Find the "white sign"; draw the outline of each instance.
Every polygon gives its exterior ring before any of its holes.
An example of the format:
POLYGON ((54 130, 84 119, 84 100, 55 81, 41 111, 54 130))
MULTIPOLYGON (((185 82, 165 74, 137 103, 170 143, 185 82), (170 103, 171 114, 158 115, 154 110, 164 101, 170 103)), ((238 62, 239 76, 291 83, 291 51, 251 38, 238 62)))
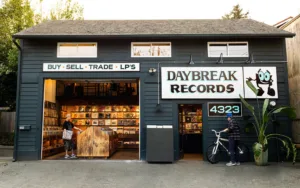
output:
POLYGON ((251 81, 254 86, 258 89, 258 98, 278 98, 277 77, 276 67, 244 67, 244 76, 245 98, 256 98, 256 96, 252 90, 246 85, 246 80, 251 81))
POLYGON ((43 71, 46 72, 62 72, 60 71, 69 72, 103 72, 103 71, 107 72, 112 71, 140 71, 140 64, 138 63, 44 63, 43 66, 43 71))
POLYGON ((239 95, 244 96, 243 83, 243 67, 161 67, 162 89, 162 99, 211 99, 222 98, 235 99, 239 98, 239 95))

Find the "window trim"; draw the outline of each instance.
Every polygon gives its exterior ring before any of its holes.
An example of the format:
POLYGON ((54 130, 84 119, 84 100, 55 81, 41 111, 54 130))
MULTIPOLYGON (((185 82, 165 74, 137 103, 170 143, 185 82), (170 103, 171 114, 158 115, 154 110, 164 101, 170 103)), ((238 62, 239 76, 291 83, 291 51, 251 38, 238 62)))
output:
POLYGON ((131 42, 131 58, 171 58, 172 56, 172 42, 131 42), (136 44, 151 44, 151 47, 153 43, 160 44, 166 43, 170 44, 170 56, 134 56, 133 51, 133 45, 136 44))
POLYGON ((207 42, 207 49, 208 57, 220 57, 220 55, 211 55, 210 52, 210 44, 227 44, 227 53, 225 56, 223 53, 223 57, 225 58, 236 57, 249 57, 249 45, 248 41, 231 41, 229 42, 207 42), (228 48, 230 44, 243 44, 243 43, 247 44, 247 50, 248 54, 247 56, 231 55, 230 54, 229 48, 228 48))
POLYGON ((58 42, 57 45, 57 58, 97 58, 98 56, 98 42, 58 42), (96 55, 94 56, 61 56, 59 52, 60 46, 60 44, 95 44, 96 46, 95 45, 96 49, 96 55))

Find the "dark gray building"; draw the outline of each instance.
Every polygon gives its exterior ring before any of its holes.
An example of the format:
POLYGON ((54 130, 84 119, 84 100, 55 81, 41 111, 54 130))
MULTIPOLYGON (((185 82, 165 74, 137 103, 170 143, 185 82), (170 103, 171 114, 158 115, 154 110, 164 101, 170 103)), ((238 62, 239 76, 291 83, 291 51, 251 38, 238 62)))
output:
MULTIPOLYGON (((205 155, 206 148, 216 139, 211 129, 222 130, 227 126, 226 113, 232 111, 242 128, 242 140, 251 150, 251 146, 256 140, 255 133, 245 128, 243 117, 249 115, 248 110, 241 105, 239 95, 244 96, 251 104, 256 105, 256 99, 245 84, 246 79, 253 78, 255 87, 260 77, 264 81, 260 88, 260 98, 269 98, 279 105, 289 105, 288 81, 285 39, 295 36, 293 34, 250 19, 240 20, 164 20, 124 21, 52 21, 44 23, 15 34, 12 38, 20 40, 19 66, 15 155, 15 160, 43 160, 43 150, 63 147, 60 142, 51 140, 45 145, 46 136, 61 135, 59 131, 65 115, 63 106, 74 106, 75 111, 86 112, 75 124, 86 128, 91 126, 88 122, 88 110, 79 111, 75 106, 94 106, 137 105, 136 122, 129 124, 136 128, 128 129, 124 123, 131 113, 118 116, 118 110, 108 107, 106 112, 116 111, 116 121, 107 119, 114 119, 113 112, 108 115, 104 113, 106 119, 102 125, 118 132, 118 149, 122 146, 135 145, 138 150, 137 159, 146 160, 147 148, 147 128, 166 125, 173 131, 174 161, 188 156, 198 159, 205 155), (53 120, 47 120, 46 108, 54 110, 53 120), (129 135, 137 135, 136 140, 126 140, 129 135), (54 80, 54 85, 45 86, 47 80, 54 80), (68 86, 72 92, 68 94, 68 86), (119 117, 125 121, 117 121, 119 117)), ((274 127, 270 126, 270 130, 291 135, 290 122, 286 126, 274 127)), ((271 143, 269 152, 270 160, 277 160, 276 143, 271 143)), ((92 119, 94 127, 102 127, 101 113, 95 115, 97 122, 92 119)), ((82 114, 66 110, 74 119, 82 114)), ((286 121, 285 117, 276 117, 281 121, 286 121)), ((63 151, 52 151, 51 156, 63 151)), ((163 141, 169 138, 158 137, 163 141)))

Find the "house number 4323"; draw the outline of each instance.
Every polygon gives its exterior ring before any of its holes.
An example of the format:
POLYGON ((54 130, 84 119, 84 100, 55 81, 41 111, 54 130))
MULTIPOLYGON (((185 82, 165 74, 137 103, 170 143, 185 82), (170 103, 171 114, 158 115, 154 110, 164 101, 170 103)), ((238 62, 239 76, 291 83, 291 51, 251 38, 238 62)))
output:
POLYGON ((239 103, 209 103, 208 108, 209 106, 209 116, 226 116, 227 113, 233 113, 233 115, 237 116, 241 116, 241 104, 239 103))
POLYGON ((238 106, 213 106, 210 110, 211 112, 216 113, 239 113, 240 111, 240 107, 238 106))

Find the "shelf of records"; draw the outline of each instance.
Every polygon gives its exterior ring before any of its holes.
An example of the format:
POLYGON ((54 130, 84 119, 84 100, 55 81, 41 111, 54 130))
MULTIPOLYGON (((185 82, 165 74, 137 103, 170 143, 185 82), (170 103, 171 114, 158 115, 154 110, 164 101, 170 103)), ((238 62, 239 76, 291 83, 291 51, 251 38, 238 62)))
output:
MULTIPOLYGON (((115 105, 111 106, 107 106, 101 105, 99 106, 62 106, 61 116, 64 117, 68 114, 71 114, 73 124, 79 126, 79 125, 110 126, 139 126, 139 106, 128 106, 130 105, 122 106, 117 106, 115 105)), ((61 122, 62 124, 64 120, 62 118, 61 122)))
MULTIPOLYGON (((90 125, 97 126, 127 126, 138 127, 139 125, 139 119, 132 120, 130 119, 72 119, 72 123, 76 126, 92 126, 90 125)), ((66 120, 61 120, 62 125, 63 123, 66 120)))
POLYGON ((120 145, 119 148, 139 148, 139 141, 124 141, 123 144, 120 145))
POLYGON ((54 155, 60 153, 64 151, 64 144, 62 139, 54 139, 50 140, 47 140, 43 142, 43 147, 42 158, 44 159, 46 157, 54 155))
POLYGON ((139 112, 139 106, 137 105, 93 105, 95 106, 83 105, 84 106, 75 105, 69 106, 63 105, 61 108, 62 111, 70 113, 68 112, 139 112))
POLYGON ((44 110, 44 116, 47 117, 58 118, 57 108, 56 103, 48 102, 50 101, 45 101, 44 110))
POLYGON ((57 136, 62 137, 62 135, 63 131, 61 127, 55 126, 44 126, 43 131, 43 138, 47 138, 53 136, 57 136))
POLYGON ((202 123, 202 113, 200 114, 195 113, 197 112, 189 112, 187 113, 186 114, 184 113, 183 112, 182 116, 180 112, 180 117, 182 117, 181 122, 186 123, 184 122, 189 123, 195 123, 197 122, 202 123))
POLYGON ((183 123, 183 132, 187 134, 201 134, 202 132, 202 123, 183 123))

